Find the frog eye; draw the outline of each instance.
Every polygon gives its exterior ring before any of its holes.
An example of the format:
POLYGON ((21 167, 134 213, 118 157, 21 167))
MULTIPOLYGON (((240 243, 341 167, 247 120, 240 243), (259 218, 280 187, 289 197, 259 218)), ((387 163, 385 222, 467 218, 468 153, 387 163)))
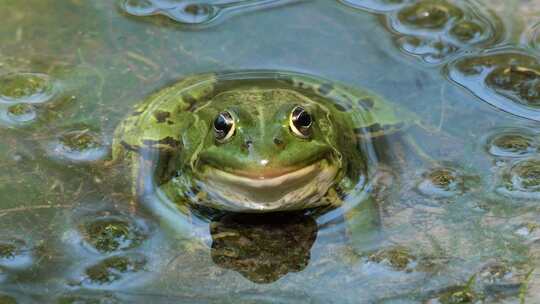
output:
POLYGON ((290 115, 289 122, 290 128, 295 135, 302 138, 306 138, 310 136, 312 123, 313 121, 311 116, 304 108, 300 106, 296 106, 292 111, 290 115))
POLYGON ((223 142, 227 140, 234 135, 235 127, 235 122, 232 116, 229 112, 225 111, 218 114, 213 123, 213 125, 215 136, 218 142, 223 142))

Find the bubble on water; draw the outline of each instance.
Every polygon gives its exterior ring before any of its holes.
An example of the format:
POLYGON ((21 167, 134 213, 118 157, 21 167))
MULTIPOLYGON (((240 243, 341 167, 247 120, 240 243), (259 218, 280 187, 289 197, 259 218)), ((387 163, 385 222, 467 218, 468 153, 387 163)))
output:
POLYGON ((473 43, 479 41, 482 37, 485 31, 481 24, 473 21, 465 20, 453 25, 449 32, 452 37, 463 43, 473 43))
POLYGON ((203 3, 199 4, 193 3, 188 3, 177 6, 173 9, 168 11, 169 13, 169 17, 179 22, 190 24, 200 24, 209 22, 216 18, 220 10, 218 7, 209 4, 203 3))
POLYGON ((8 127, 20 127, 29 125, 37 120, 38 114, 34 105, 25 103, 20 103, 16 104, 7 105, 3 104, 0 104, 0 125, 8 127))
POLYGON ((155 6, 152 0, 126 0, 122 3, 121 7, 125 10, 124 11, 132 15, 139 16, 143 16, 155 14, 159 8, 155 6))
POLYGON ((404 6, 394 12, 386 12, 386 23, 390 26, 392 31, 397 32, 396 43, 403 52, 414 56, 430 64, 440 64, 470 49, 486 45, 497 40, 500 35, 498 27, 500 22, 496 15, 470 3, 428 0, 423 0, 404 6))
POLYGON ((538 148, 538 144, 534 134, 524 129, 512 128, 499 131, 487 138, 486 148, 489 154, 493 156, 514 158, 527 156, 536 153, 538 148))
POLYGON ((27 122, 35 119, 37 115, 35 109, 31 104, 21 103, 22 104, 17 104, 9 106, 7 109, 7 113, 8 117, 15 121, 20 122, 27 122))
POLYGON ((398 9, 410 1, 408 0, 337 0, 344 4, 351 7, 368 10, 368 11, 381 12, 385 12, 392 11, 398 9))
POLYGON ((219 6, 206 3, 191 1, 154 0, 127 0, 123 2, 122 8, 129 14, 136 16, 164 15, 182 24, 201 24, 208 23, 215 19, 222 10, 219 6))
POLYGON ((459 48, 453 44, 440 40, 435 40, 427 37, 411 36, 404 36, 397 39, 396 42, 399 48, 403 51, 413 56, 421 58, 424 62, 432 64, 438 64, 445 60, 449 56, 457 52, 459 48))
POLYGON ((19 103, 21 104, 16 104, 8 106, 4 112, 0 112, 0 120, 4 121, 8 126, 12 126, 25 125, 35 121, 37 118, 37 111, 33 105, 24 103, 19 103))
POLYGON ((536 57, 519 50, 492 51, 480 56, 471 56, 458 59, 448 67, 447 72, 451 80, 464 87, 486 102, 506 112, 529 119, 540 121, 540 63, 536 57))
POLYGON ((449 167, 438 167, 423 173, 421 181, 418 183, 417 188, 420 193, 430 197, 451 197, 463 193, 465 190, 465 185, 464 176, 456 169, 449 167))
POLYGON ((129 281, 139 274, 145 271, 145 267, 147 263, 147 259, 143 255, 137 254, 130 254, 128 255, 120 255, 107 258, 85 269, 83 278, 81 282, 83 285, 94 286, 100 286, 129 281))
POLYGON ((125 0, 121 5, 121 9, 127 13, 134 16, 145 16, 160 15, 165 16, 185 26, 191 26, 194 28, 203 27, 212 23, 222 16, 235 14, 240 12, 244 12, 279 6, 293 2, 297 2, 299 0, 258 0, 242 1, 232 0, 214 1, 174 0, 125 0))
POLYGON ((540 110, 540 69, 523 66, 517 66, 511 65, 506 67, 500 67, 496 68, 489 73, 486 78, 486 84, 500 94, 513 99, 517 102, 540 110))
POLYGON ((141 222, 124 216, 106 216, 104 217, 92 218, 80 226, 80 231, 87 246, 96 251, 102 253, 109 253, 131 249, 140 246, 143 241, 148 238, 148 227, 141 222))
POLYGON ((0 267, 7 269, 20 269, 29 267, 33 262, 33 256, 31 247, 24 241, 20 239, 14 238, 7 238, 3 239, 0 239, 0 267))
POLYGON ((12 73, 0 76, 0 103, 43 103, 52 100, 58 92, 58 86, 56 82, 47 75, 38 73, 12 73))
POLYGON ((500 184, 496 189, 498 193, 516 198, 529 199, 540 199, 540 159, 536 158, 530 158, 521 160, 509 165, 502 174, 500 184))
POLYGON ((91 162, 99 160, 105 157, 108 153, 108 149, 104 139, 101 135, 87 128, 81 128, 62 133, 61 135, 47 144, 47 151, 48 155, 55 159, 76 162, 91 162))
POLYGON ((398 21, 405 26, 424 29, 441 29, 445 27, 453 21, 461 19, 464 14, 460 8, 444 0, 424 0, 426 1, 421 1, 401 9, 397 14, 398 21))

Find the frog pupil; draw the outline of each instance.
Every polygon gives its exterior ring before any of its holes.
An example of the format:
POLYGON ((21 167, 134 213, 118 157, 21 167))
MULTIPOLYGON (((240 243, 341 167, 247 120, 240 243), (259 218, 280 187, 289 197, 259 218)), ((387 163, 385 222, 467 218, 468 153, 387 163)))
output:
POLYGON ((296 107, 293 112, 293 122, 295 126, 299 129, 304 129, 310 127, 312 121, 311 117, 304 108, 300 107, 296 107))
POLYGON ((216 137, 220 139, 224 138, 229 132, 232 128, 233 124, 232 116, 227 112, 223 112, 218 115, 214 121, 214 129, 216 133, 216 137))
POLYGON ((300 113, 300 114, 297 118, 296 122, 298 126, 304 127, 308 127, 311 123, 311 118, 309 114, 304 111, 300 113))

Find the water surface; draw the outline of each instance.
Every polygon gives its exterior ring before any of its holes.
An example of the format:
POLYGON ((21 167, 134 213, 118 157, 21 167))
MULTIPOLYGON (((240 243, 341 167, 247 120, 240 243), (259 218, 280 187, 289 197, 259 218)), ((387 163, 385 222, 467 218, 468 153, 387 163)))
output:
POLYGON ((540 1, 412 1, 402 0, 282 1, 211 1, 206 6, 194 1, 151 0, 107 1, 55 0, 4 0, 0 12, 0 163, 3 169, 0 174, 0 303, 115 303, 152 301, 156 303, 291 303, 467 303, 475 300, 487 303, 535 303, 540 301, 540 282, 538 274, 540 179, 540 80, 539 45, 540 1), (181 218, 185 233, 180 233, 131 198, 129 187, 106 166, 113 130, 132 106, 155 90, 194 73, 241 69, 273 69, 303 72, 369 89, 418 115, 422 123, 377 141, 388 153, 387 167, 382 167, 377 192, 348 217, 336 212, 318 217, 300 214, 272 217, 246 218, 230 215, 212 222, 181 218))

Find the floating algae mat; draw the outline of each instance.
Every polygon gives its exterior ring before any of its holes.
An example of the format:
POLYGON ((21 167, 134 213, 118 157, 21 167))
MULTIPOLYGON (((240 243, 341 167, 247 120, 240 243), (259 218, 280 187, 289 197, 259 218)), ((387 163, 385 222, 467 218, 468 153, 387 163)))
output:
POLYGON ((26 1, 4 0, 0 14, 0 167, 0 303, 307 303, 540 303, 540 74, 540 2, 511 0, 243 0, 156 0, 80 1, 72 0, 26 1))

